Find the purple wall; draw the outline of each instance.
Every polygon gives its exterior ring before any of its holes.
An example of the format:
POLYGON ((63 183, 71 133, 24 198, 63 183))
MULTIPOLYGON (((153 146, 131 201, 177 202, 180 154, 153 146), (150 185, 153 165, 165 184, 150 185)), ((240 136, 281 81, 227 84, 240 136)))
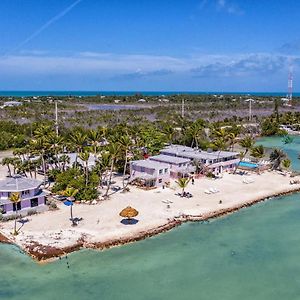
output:
MULTIPOLYGON (((28 193, 23 193, 23 195, 21 195, 22 200, 21 201, 21 210, 31 208, 31 199, 37 198, 38 200, 38 206, 46 204, 45 203, 45 196, 34 196, 37 194, 41 191, 38 187, 37 189, 33 189, 28 191, 28 193), (24 200, 22 199, 27 198, 24 200)), ((8 203, 3 205, 4 210, 8 213, 11 212, 13 212, 13 205, 12 203, 8 203)), ((0 192, 0 197, 8 198, 8 193, 6 192, 0 192)))

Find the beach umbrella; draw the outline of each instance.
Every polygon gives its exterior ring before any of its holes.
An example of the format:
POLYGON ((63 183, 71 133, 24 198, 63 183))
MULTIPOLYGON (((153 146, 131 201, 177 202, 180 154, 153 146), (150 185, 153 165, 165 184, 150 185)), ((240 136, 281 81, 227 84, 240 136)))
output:
POLYGON ((127 218, 129 221, 132 217, 133 218, 138 215, 138 211, 135 209, 129 206, 125 208, 118 214, 122 217, 125 218, 127 218))

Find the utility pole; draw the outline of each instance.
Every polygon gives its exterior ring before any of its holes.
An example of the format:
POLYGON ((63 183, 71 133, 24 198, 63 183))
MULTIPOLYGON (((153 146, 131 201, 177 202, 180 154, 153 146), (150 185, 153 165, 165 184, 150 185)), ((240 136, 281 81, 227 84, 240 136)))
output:
POLYGON ((252 102, 254 102, 254 100, 252 99, 247 99, 246 102, 249 102, 249 120, 251 123, 252 119, 252 102))
POLYGON ((252 101, 250 98, 249 105, 249 120, 251 123, 252 119, 252 101))
POLYGON ((292 65, 289 66, 288 83, 288 97, 287 95, 289 105, 292 105, 292 101, 293 85, 293 72, 292 65))
POLYGON ((57 138, 59 134, 58 121, 58 109, 57 100, 55 100, 55 126, 56 134, 57 138))

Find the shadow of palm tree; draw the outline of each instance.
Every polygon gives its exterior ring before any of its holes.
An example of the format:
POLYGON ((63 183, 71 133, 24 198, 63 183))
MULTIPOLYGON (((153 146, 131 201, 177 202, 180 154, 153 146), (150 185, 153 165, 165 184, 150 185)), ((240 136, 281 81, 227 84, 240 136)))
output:
POLYGON ((19 232, 25 224, 29 222, 29 219, 28 218, 24 219, 23 218, 16 221, 22 225, 16 230, 19 232))

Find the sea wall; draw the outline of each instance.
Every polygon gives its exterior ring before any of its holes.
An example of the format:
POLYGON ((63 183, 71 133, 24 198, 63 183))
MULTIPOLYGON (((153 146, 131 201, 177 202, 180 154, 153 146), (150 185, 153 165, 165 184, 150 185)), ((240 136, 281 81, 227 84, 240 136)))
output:
MULTIPOLYGON (((97 249, 101 250, 126 244, 142 240, 156 235, 170 230, 186 222, 193 222, 206 221, 210 219, 216 218, 233 213, 243 208, 249 207, 257 203, 276 197, 290 194, 300 192, 300 188, 288 190, 278 193, 269 195, 265 197, 252 200, 239 205, 217 210, 206 214, 198 215, 184 215, 171 219, 165 224, 147 231, 142 231, 135 235, 121 238, 108 240, 104 242, 88 243, 83 237, 77 240, 76 244, 62 248, 57 248, 55 247, 42 245, 34 241, 25 247, 23 250, 33 258, 38 261, 47 261, 84 248, 89 249, 97 249)), ((0 243, 10 243, 12 242, 0 233, 0 243)))

